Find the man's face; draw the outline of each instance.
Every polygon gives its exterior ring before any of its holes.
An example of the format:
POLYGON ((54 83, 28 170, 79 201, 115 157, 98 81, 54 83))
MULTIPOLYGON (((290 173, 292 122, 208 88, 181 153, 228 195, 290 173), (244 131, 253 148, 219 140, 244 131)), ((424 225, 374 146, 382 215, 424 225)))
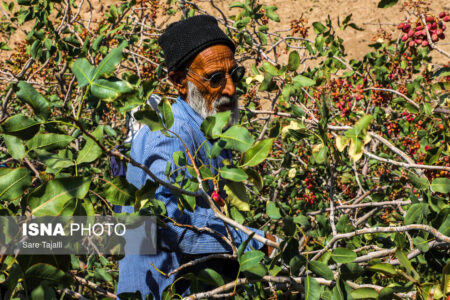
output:
POLYGON ((212 84, 208 79, 217 72, 224 72, 228 75, 237 65, 233 53, 229 47, 224 45, 214 45, 207 48, 198 54, 192 62, 187 73, 187 84, 188 90, 187 101, 192 108, 204 118, 219 112, 231 110, 231 123, 236 123, 239 116, 237 96, 235 96, 236 88, 231 76, 227 75, 224 83, 219 85, 212 84))

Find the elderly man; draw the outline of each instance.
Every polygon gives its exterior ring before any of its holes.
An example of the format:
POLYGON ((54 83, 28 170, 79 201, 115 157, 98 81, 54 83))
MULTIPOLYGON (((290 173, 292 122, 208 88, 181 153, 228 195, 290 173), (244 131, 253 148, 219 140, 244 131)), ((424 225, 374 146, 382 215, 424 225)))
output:
MULTIPOLYGON (((235 45, 218 26, 216 19, 210 16, 201 15, 171 24, 159 39, 159 43, 163 49, 170 80, 179 93, 179 97, 172 106, 175 121, 171 129, 182 139, 192 153, 197 152, 198 160, 209 166, 213 172, 222 166, 221 162, 225 159, 231 160, 231 151, 223 151, 217 159, 208 159, 204 147, 200 147, 206 141, 211 146, 200 129, 200 125, 206 117, 222 111, 231 110, 231 122, 237 122, 239 115, 236 88, 237 82, 241 80, 244 74, 244 68, 236 63, 234 57, 235 45)), ((169 223, 167 227, 158 229, 158 254, 151 256, 127 256, 119 262, 119 281, 117 293, 140 291, 141 295, 153 294, 156 299, 160 299, 163 290, 173 283, 176 275, 166 278, 160 272, 168 273, 187 261, 200 255, 231 252, 231 248, 218 236, 205 232, 200 232, 181 227, 174 226, 169 223)), ((166 180, 165 169, 168 161, 172 162, 173 179, 179 174, 173 161, 172 154, 177 151, 186 151, 180 139, 167 137, 159 132, 153 132, 145 125, 139 132, 132 142, 131 155, 136 161, 144 164, 159 178, 166 180)), ((154 197, 164 202, 168 216, 180 223, 201 227, 207 226, 227 237, 224 222, 216 218, 206 202, 198 198, 194 213, 185 210, 182 214, 177 207, 177 199, 169 189, 160 186, 154 197)), ((127 180, 139 189, 149 178, 141 169, 128 165, 127 180)), ((237 246, 249 237, 244 233, 231 228, 231 233, 237 246)), ((263 243, 252 240, 246 250, 263 248, 263 243)), ((264 236, 264 232, 251 229, 259 234, 264 236)), ((188 292, 185 286, 179 293, 188 292)))

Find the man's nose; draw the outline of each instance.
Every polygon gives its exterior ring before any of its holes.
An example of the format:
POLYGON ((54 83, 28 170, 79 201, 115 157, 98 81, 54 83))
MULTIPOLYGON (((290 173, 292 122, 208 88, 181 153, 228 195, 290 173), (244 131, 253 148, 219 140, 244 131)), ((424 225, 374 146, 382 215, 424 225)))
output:
POLYGON ((226 76, 226 82, 224 87, 222 91, 222 95, 232 97, 235 95, 236 89, 235 84, 232 79, 232 78, 228 73, 226 76))

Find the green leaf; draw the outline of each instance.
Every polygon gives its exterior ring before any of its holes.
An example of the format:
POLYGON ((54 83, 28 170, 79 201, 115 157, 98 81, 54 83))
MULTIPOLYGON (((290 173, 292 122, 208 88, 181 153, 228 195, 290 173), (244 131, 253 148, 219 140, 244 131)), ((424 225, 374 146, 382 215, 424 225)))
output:
POLYGON ((442 67, 440 68, 434 73, 432 77, 434 78, 437 77, 446 77, 450 76, 450 67, 442 67))
POLYGON ((89 62, 86 58, 82 58, 75 61, 72 66, 71 69, 73 73, 77 79, 79 87, 83 87, 89 84, 91 84, 94 79, 95 68, 89 62))
MULTIPOLYGON (((196 204, 196 198, 193 196, 191 196, 183 194, 181 198, 179 199, 183 202, 183 207, 188 209, 189 211, 194 212, 196 204)), ((187 180, 185 184, 184 184, 182 188, 189 191, 193 192, 197 191, 199 186, 198 183, 191 180, 187 180)))
POLYGON ((317 280, 310 276, 306 276, 305 283, 305 300, 319 300, 320 298, 320 287, 318 282, 317 281, 317 280))
POLYGON ((200 280, 209 285, 213 284, 214 285, 218 287, 224 285, 225 283, 221 275, 214 270, 209 268, 208 268, 201 270, 197 275, 200 280))
POLYGON ((430 185, 427 178, 425 176, 421 177, 416 176, 414 173, 410 172, 408 173, 408 177, 412 184, 417 188, 421 190, 425 190, 429 188, 430 185))
POLYGON ((355 299, 376 299, 378 298, 378 294, 377 291, 371 288, 360 288, 356 289, 351 292, 351 296, 355 299))
POLYGON ((270 73, 266 72, 265 71, 263 81, 260 86, 259 89, 259 91, 269 91, 273 90, 276 86, 274 80, 273 82, 273 77, 270 73))
POLYGON ((378 4, 378 8, 388 8, 394 5, 399 1, 397 0, 381 0, 378 4))
POLYGON ((68 135, 51 133, 45 134, 38 134, 27 142, 26 145, 29 151, 37 149, 44 149, 50 151, 52 150, 66 148, 74 138, 68 135))
POLYGON ((101 43, 105 37, 104 35, 99 35, 94 41, 92 44, 92 49, 96 51, 98 51, 99 47, 101 44, 101 43))
POLYGON ((24 193, 25 189, 31 185, 31 177, 28 170, 25 168, 18 168, 14 169, 6 168, 0 168, 0 200, 6 201, 10 201, 15 199, 19 197, 24 193))
POLYGON ((106 77, 112 74, 114 71, 116 67, 120 62, 122 60, 122 56, 123 48, 127 46, 127 42, 123 42, 118 46, 119 47, 112 50, 111 51, 100 63, 94 73, 91 81, 101 77, 101 76, 105 76, 106 77))
POLYGON ((413 243, 420 251, 425 253, 426 251, 427 253, 430 248, 428 242, 429 241, 427 241, 421 237, 417 236, 419 237, 416 237, 412 238, 413 243))
POLYGON ((18 114, 8 118, 0 127, 1 131, 8 134, 13 135, 22 139, 29 139, 33 137, 39 129, 41 122, 37 121, 22 114, 18 114))
POLYGON ((185 153, 182 151, 177 151, 172 154, 172 156, 173 160, 176 165, 180 167, 185 166, 187 163, 187 161, 185 153))
POLYGON ((258 250, 253 250, 245 253, 241 256, 239 258, 240 267, 241 271, 245 271, 258 264, 259 264, 262 259, 265 255, 264 253, 258 250))
POLYGON ((234 2, 230 4, 229 8, 234 8, 236 7, 241 8, 245 8, 245 4, 240 2, 234 2))
MULTIPOLYGON (((46 285, 39 285, 31 291, 31 299, 44 300, 57 300, 56 293, 55 295, 54 289, 46 285)), ((37 283, 35 284, 39 284, 42 282, 39 280, 35 282, 37 283)))
POLYGON ((296 88, 299 89, 302 87, 306 87, 313 86, 316 84, 316 81, 302 75, 298 75, 293 78, 293 83, 296 88))
POLYGON ((216 114, 212 116, 209 116, 202 122, 201 127, 202 132, 208 137, 214 139, 218 138, 220 134, 221 134, 224 127, 229 121, 231 112, 229 111, 225 111, 216 114))
POLYGON ((248 167, 255 166, 264 161, 268 155, 272 147, 273 141, 275 139, 266 139, 261 141, 260 141, 254 145, 254 146, 244 153, 242 161, 241 167, 247 166, 248 167))
POLYGON ((161 119, 159 115, 156 111, 152 110, 141 110, 134 113, 134 118, 141 123, 148 126, 149 127, 151 131, 158 131, 164 129, 164 127, 161 119))
POLYGON ((249 243, 253 238, 253 237, 256 233, 252 231, 245 241, 239 245, 239 246, 237 250, 238 261, 242 256, 242 255, 247 247, 249 243))
POLYGON ((238 223, 243 224, 245 220, 244 216, 241 214, 237 208, 233 206, 230 210, 230 214, 233 220, 237 221, 238 223))
POLYGON ((405 104, 406 109, 407 107, 408 112, 413 114, 417 114, 419 111, 416 106, 412 105, 412 104, 408 102, 406 103, 405 104))
POLYGON ((423 109, 425 113, 425 114, 430 115, 433 113, 433 109, 430 103, 424 103, 423 105, 423 109))
POLYGON ((391 275, 393 276, 397 274, 397 272, 394 266, 390 264, 380 263, 379 264, 375 264, 368 267, 367 269, 374 272, 380 272, 387 275, 391 275))
POLYGON ((288 70, 292 71, 296 71, 298 68, 300 64, 300 58, 298 52, 295 50, 294 50, 290 52, 288 62, 288 70))
POLYGON ((28 268, 25 273, 25 278, 27 285, 32 286, 36 286, 42 284, 53 285, 57 285, 63 283, 61 282, 66 279, 65 271, 59 269, 52 265, 44 263, 37 263, 28 268))
POLYGON ((27 202, 31 209, 31 214, 37 216, 57 216, 61 214, 66 204, 74 198, 83 199, 88 192, 91 181, 89 179, 81 177, 65 177, 51 180, 29 195, 27 202))
POLYGON ((440 177, 442 178, 436 178, 432 181, 431 185, 431 189, 433 192, 437 192, 445 194, 450 193, 450 179, 448 178, 440 177))
POLYGON ((170 129, 172 126, 174 122, 174 119, 171 105, 167 98, 163 98, 163 100, 158 104, 158 108, 161 113, 164 124, 166 129, 170 129))
MULTIPOLYGON (((313 152, 313 156, 315 160, 316 163, 321 164, 325 162, 327 157, 328 149, 328 147, 321 146, 318 152, 314 152, 314 149, 313 152)), ((323 145, 322 143, 321 145, 323 145)))
MULTIPOLYGON (((40 161, 49 168, 54 170, 58 170, 62 168, 66 168, 74 165, 74 162, 70 159, 62 157, 57 154, 51 153, 41 149, 37 149, 33 150, 38 154, 39 158, 40 161)), ((46 170, 47 173, 50 170, 46 170)))
POLYGON ((279 209, 274 202, 268 200, 266 208, 266 212, 269 217, 273 219, 280 219, 281 217, 280 211, 279 209))
POLYGON ((41 41, 39 40, 35 40, 32 45, 30 53, 32 58, 36 60, 39 52, 40 49, 42 54, 41 44, 41 41))
POLYGON ((42 117, 43 119, 47 119, 50 113, 48 101, 29 84, 21 80, 18 84, 19 90, 16 94, 18 98, 30 105, 33 109, 36 115, 42 117))
POLYGON ((224 189, 227 194, 227 202, 241 211, 248 211, 250 210, 249 203, 248 205, 249 200, 246 192, 245 187, 241 182, 238 182, 228 181, 225 186, 224 189))
POLYGON ((4 50, 7 51, 12 49, 5 43, 3 42, 0 42, 0 50, 4 50))
POLYGON ((309 264, 309 269, 313 272, 319 276, 324 278, 328 280, 334 280, 334 276, 332 271, 331 270, 325 263, 318 261, 310 261, 309 264))
POLYGON ((264 6, 265 10, 266 10, 266 14, 268 18, 276 22, 280 22, 280 18, 279 17, 275 12, 277 9, 277 7, 275 6, 264 6))
POLYGON ((137 207, 143 207, 147 201, 153 201, 156 190, 159 186, 159 184, 147 179, 144 185, 142 185, 140 189, 135 193, 136 203, 137 207))
POLYGON ((254 184, 254 186, 259 190, 257 191, 261 191, 264 185, 263 179, 260 173, 252 169, 246 169, 245 171, 249 177, 249 181, 254 184))
POLYGON ((300 117, 298 118, 303 118, 301 117, 305 116, 305 114, 304 110, 300 108, 301 107, 295 105, 291 105, 292 110, 295 116, 300 117))
POLYGON ((234 125, 226 131, 218 136, 220 139, 226 142, 225 149, 230 149, 236 151, 242 152, 246 152, 253 145, 254 139, 246 128, 236 125, 234 125))
POLYGON ((275 76, 279 75, 279 70, 273 65, 267 61, 264 61, 263 64, 263 68, 265 71, 266 72, 273 76, 275 76))
POLYGON ((113 280, 112 276, 108 273, 107 273, 105 269, 97 268, 96 269, 94 274, 94 278, 97 280, 108 282, 111 282, 113 280))
POLYGON ((219 171, 220 176, 224 178, 232 181, 241 182, 247 179, 248 177, 248 175, 242 169, 236 168, 222 167, 219 171))
POLYGON ((135 194, 137 190, 133 185, 128 183, 126 179, 122 177, 116 177, 111 181, 104 179, 106 183, 107 188, 105 192, 105 197, 111 204, 116 205, 130 205, 134 204, 135 194))
POLYGON ((314 30, 316 34, 319 34, 325 31, 326 29, 326 28, 322 23, 318 22, 313 22, 313 24, 314 30))
POLYGON ((412 205, 411 206, 408 210, 405 217, 405 225, 413 224, 417 223, 420 224, 429 211, 428 204, 424 203, 416 203, 412 205))
MULTIPOLYGON (((86 140, 86 143, 82 150, 78 153, 77 162, 77 164, 92 162, 99 158, 103 152, 101 148, 97 144, 94 140, 87 136, 84 136, 86 140)), ((103 142, 103 125, 96 127, 95 131, 91 133, 93 137, 94 137, 101 142, 103 142)))
POLYGON ((355 128, 359 131, 357 132, 362 132, 368 128, 371 123, 373 119, 373 116, 371 115, 363 115, 365 116, 361 117, 355 125, 355 128))
POLYGON ((418 280, 419 278, 419 276, 415 269, 413 267, 410 261, 407 256, 403 251, 399 250, 398 249, 395 253, 400 263, 407 271, 410 275, 414 276, 414 278, 418 280))
POLYGON ((115 100, 124 94, 132 92, 134 88, 131 84, 126 81, 109 81, 105 79, 98 79, 92 82, 91 89, 92 95, 106 102, 111 102, 115 100))
POLYGON ((2 136, 4 140, 6 146, 8 150, 8 152, 14 159, 19 160, 23 159, 25 155, 25 147, 22 141, 18 138, 12 135, 3 134, 2 136))
POLYGON ((356 253, 349 249, 343 248, 337 248, 332 251, 332 259, 337 263, 349 263, 353 262, 356 258, 357 257, 356 253))
POLYGON ((257 264, 249 268, 244 271, 243 272, 248 279, 260 279, 268 273, 267 268, 262 264, 257 264))

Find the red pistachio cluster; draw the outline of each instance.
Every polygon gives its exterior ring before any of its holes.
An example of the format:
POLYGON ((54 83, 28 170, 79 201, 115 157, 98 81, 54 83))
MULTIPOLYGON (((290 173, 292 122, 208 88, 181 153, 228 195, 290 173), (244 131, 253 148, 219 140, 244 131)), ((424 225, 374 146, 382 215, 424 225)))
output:
POLYGON ((445 39, 445 35, 444 32, 447 26, 442 22, 446 22, 450 21, 450 15, 446 12, 442 12, 439 14, 439 18, 432 16, 426 16, 425 18, 426 24, 423 24, 420 18, 416 23, 412 24, 408 22, 406 23, 401 23, 398 25, 398 29, 402 30, 404 33, 401 39, 403 42, 407 42, 409 47, 421 46, 426 47, 430 45, 427 39, 427 29, 431 36, 432 42, 436 42, 441 39, 445 39))

